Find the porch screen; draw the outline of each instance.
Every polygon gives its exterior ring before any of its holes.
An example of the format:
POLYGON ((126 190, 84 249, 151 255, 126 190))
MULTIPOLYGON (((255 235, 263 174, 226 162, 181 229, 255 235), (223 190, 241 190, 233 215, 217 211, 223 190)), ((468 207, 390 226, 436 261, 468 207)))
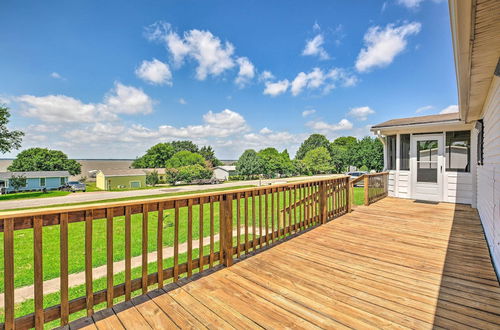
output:
POLYGON ((453 131, 451 132, 446 132, 446 147, 445 151, 446 163, 446 171, 466 172, 470 172, 470 131, 453 131))
POLYGON ((396 135, 391 135, 393 136, 387 136, 387 169, 390 170, 395 170, 396 168, 396 135))
POLYGON ((400 170, 409 170, 410 168, 410 134, 401 134, 400 137, 400 170))

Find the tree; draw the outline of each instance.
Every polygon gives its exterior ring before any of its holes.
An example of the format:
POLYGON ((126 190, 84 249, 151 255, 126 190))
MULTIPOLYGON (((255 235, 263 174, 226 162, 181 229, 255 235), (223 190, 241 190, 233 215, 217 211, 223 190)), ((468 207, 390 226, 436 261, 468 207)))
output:
POLYGON ((0 153, 4 154, 11 151, 15 149, 19 149, 21 146, 22 138, 25 134, 22 132, 17 130, 11 131, 8 130, 7 125, 9 123, 10 113, 8 108, 0 105, 0 153))
POLYGON ((282 162, 282 166, 280 174, 283 176, 291 176, 295 174, 295 169, 294 165, 291 160, 288 152, 286 148, 281 152, 282 162))
POLYGON ((167 161, 169 159, 174 155, 175 151, 174 147, 169 143, 158 143, 146 151, 146 154, 134 160, 132 164, 132 168, 164 168, 167 161))
POLYGON ((183 140, 185 141, 172 141, 171 144, 174 149, 174 153, 176 153, 180 151, 189 151, 193 153, 198 153, 199 151, 198 146, 191 141, 187 140, 183 140))
POLYGON ((255 150, 251 149, 248 149, 241 155, 236 164, 236 169, 238 174, 247 177, 255 176, 261 174, 262 174, 262 161, 255 150))
POLYGON ((18 176, 14 175, 13 174, 9 180, 10 187, 11 186, 14 190, 15 191, 19 191, 19 189, 26 186, 27 182, 27 181, 26 177, 21 175, 18 176))
POLYGON ((357 149, 358 140, 355 137, 349 136, 345 137, 340 137, 336 139, 331 143, 329 147, 330 155, 332 159, 332 164, 336 172, 339 173, 346 171, 350 165, 354 165, 355 154, 357 149))
POLYGON ((327 148, 323 147, 320 147, 307 152, 303 160, 308 169, 314 174, 326 173, 330 171, 332 167, 331 166, 331 157, 329 152, 327 148))
POLYGON ((380 171, 383 169, 383 146, 378 138, 365 137, 359 141, 355 149, 354 156, 354 165, 359 168, 363 166, 363 165, 367 167, 371 170, 375 170, 380 171))
POLYGON ((12 163, 8 168, 8 171, 67 171, 73 176, 81 173, 81 164, 76 161, 77 160, 68 159, 67 155, 61 151, 57 150, 52 150, 44 148, 31 148, 25 150, 18 154, 12 163))
POLYGON ((262 168, 262 172, 266 177, 271 178, 278 174, 283 174, 283 156, 273 147, 263 149, 258 152, 258 156, 261 160, 262 168))
POLYGON ((304 159, 305 156, 307 152, 317 148, 319 147, 323 147, 328 148, 330 144, 330 143, 327 138, 323 135, 319 134, 312 134, 302 143, 298 150, 295 158, 298 159, 304 159))
POLYGON ((178 182, 183 182, 188 183, 194 180, 201 179, 209 179, 212 175, 212 171, 198 164, 183 166, 176 168, 167 168, 166 173, 167 182, 174 185, 178 182))
POLYGON ((199 153, 200 154, 209 162, 210 162, 210 167, 214 167, 221 166, 222 164, 222 162, 220 160, 216 158, 215 153, 212 147, 210 146, 202 146, 204 147, 200 148, 199 153))
POLYGON ((146 174, 146 184, 153 187, 157 185, 160 181, 158 173, 156 170, 153 171, 146 174))
POLYGON ((166 168, 179 168, 184 166, 193 165, 199 165, 205 168, 205 160, 202 155, 185 150, 175 153, 166 163, 166 168))

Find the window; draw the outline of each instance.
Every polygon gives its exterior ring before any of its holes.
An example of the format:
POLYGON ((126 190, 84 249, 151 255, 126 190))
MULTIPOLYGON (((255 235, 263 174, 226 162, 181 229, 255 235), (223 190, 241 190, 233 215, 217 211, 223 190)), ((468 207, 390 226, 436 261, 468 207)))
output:
POLYGON ((476 126, 477 131, 478 129, 477 146, 477 157, 478 165, 483 165, 484 163, 484 123, 482 119, 477 121, 476 126))
POLYGON ((400 137, 400 170, 410 170, 410 134, 401 134, 400 137))
POLYGON ((396 168, 396 135, 391 135, 393 136, 387 136, 387 169, 390 170, 395 170, 396 168))
POLYGON ((46 183, 46 178, 40 178, 40 187, 45 187, 46 183))
POLYGON ((470 131, 454 131, 452 132, 446 132, 446 150, 445 148, 446 169, 447 171, 466 172, 470 172, 470 131))
POLYGON ((61 177, 60 180, 60 185, 65 185, 66 181, 66 178, 65 177, 61 177))

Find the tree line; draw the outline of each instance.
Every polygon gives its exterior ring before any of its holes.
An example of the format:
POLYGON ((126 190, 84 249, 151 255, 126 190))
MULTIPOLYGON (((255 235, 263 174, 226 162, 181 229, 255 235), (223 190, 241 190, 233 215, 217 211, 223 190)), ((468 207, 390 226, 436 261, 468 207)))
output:
POLYGON ((312 134, 302 143, 296 154, 295 159, 291 159, 286 149, 281 153, 274 148, 267 148, 257 152, 252 149, 248 149, 241 155, 236 164, 237 174, 243 178, 253 178, 261 176, 269 178, 278 176, 283 177, 297 175, 307 175, 333 173, 341 173, 347 171, 351 165, 363 170, 374 170, 379 171, 383 169, 383 145, 377 138, 365 137, 359 140, 352 136, 342 137, 330 141, 322 134, 312 134))

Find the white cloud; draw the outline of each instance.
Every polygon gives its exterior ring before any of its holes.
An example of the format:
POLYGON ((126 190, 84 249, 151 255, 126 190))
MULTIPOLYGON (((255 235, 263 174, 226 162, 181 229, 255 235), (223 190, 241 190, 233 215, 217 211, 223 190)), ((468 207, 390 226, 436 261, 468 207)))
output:
POLYGON ((315 68, 309 73, 300 72, 291 83, 291 93, 295 96, 301 93, 305 88, 313 90, 322 88, 324 93, 327 93, 336 87, 337 82, 344 87, 354 86, 357 82, 357 77, 340 68, 336 68, 332 69, 328 72, 324 72, 320 68, 315 68))
POLYGON ((302 53, 302 55, 307 56, 318 56, 320 59, 325 60, 330 58, 329 54, 327 53, 323 47, 324 41, 324 36, 321 34, 317 34, 313 39, 307 40, 306 45, 302 53))
POLYGON ((434 109, 434 106, 430 105, 426 105, 428 106, 423 106, 417 109, 416 109, 415 113, 420 113, 430 110, 434 109))
POLYGON ((173 31, 170 24, 163 22, 158 22, 146 28, 146 37, 150 40, 154 40, 162 42, 166 45, 168 51, 170 52, 177 67, 181 66, 186 58, 193 60, 197 63, 196 76, 197 80, 205 80, 209 75, 216 76, 235 66, 235 60, 233 59, 234 47, 230 42, 223 42, 209 31, 205 31, 194 29, 184 32, 182 36, 173 31))
POLYGON ((266 127, 262 128, 259 132, 261 134, 269 134, 273 132, 272 130, 266 127))
POLYGON ((316 111, 315 109, 309 109, 311 110, 306 110, 302 112, 302 116, 305 117, 307 117, 317 112, 316 111))
POLYGON ((286 92, 287 91, 290 84, 288 80, 284 79, 277 82, 266 82, 265 85, 265 89, 263 94, 267 95, 276 96, 286 92))
POLYGON ((264 70, 259 76, 259 81, 266 81, 275 79, 275 77, 270 71, 264 70))
POLYGON ((172 86, 172 74, 168 65, 154 58, 152 61, 148 61, 144 60, 141 64, 139 68, 136 69, 135 74, 140 78, 147 82, 154 84, 160 85, 164 84, 172 86))
POLYGON ((178 101, 179 103, 183 105, 187 104, 187 102, 184 98, 180 98, 178 101))
POLYGON ((348 120, 347 119, 343 119, 338 122, 339 123, 330 124, 323 121, 312 121, 307 123, 306 125, 312 129, 313 131, 327 134, 330 133, 343 130, 349 130, 353 128, 353 124, 348 120))
POLYGON ((413 35, 418 34, 421 28, 421 24, 417 22, 413 22, 397 26, 390 24, 383 28, 376 26, 369 28, 364 37, 365 47, 360 51, 355 65, 357 70, 360 72, 367 72, 372 69, 378 67, 385 67, 392 63, 395 57, 405 49, 407 45, 407 37, 413 35))
POLYGON ((320 26, 316 21, 313 26, 313 30, 316 31, 322 30, 321 29, 321 27, 320 26))
POLYGON ((61 80, 65 80, 65 78, 60 75, 60 74, 56 72, 52 72, 50 75, 52 78, 61 80))
POLYGON ((248 58, 244 57, 240 57, 235 61, 238 63, 239 67, 239 71, 236 80, 235 78, 235 82, 238 86, 243 87, 253 79, 255 75, 255 68, 248 58))
POLYGON ((444 114, 455 113, 459 111, 459 109, 458 105, 451 105, 447 107, 440 111, 440 114, 444 114))
POLYGON ((152 112, 152 99, 140 89, 132 86, 127 86, 117 82, 113 90, 112 90, 106 95, 103 107, 108 111, 117 114, 126 114, 130 115, 137 114, 148 114, 152 112))
POLYGON ((75 98, 63 95, 51 95, 39 97, 31 95, 22 95, 16 99, 21 105, 23 115, 29 117, 33 117, 45 122, 57 122, 68 123, 108 121, 118 119, 117 114, 147 114, 152 112, 152 99, 140 89, 130 86, 126 86, 117 82, 114 87, 105 97, 102 103, 85 103, 75 98))
POLYGON ((398 4, 402 5, 408 8, 413 9, 418 8, 420 4, 423 0, 397 0, 398 4))
POLYGON ((368 106, 364 106, 362 107, 352 108, 347 114, 358 119, 362 121, 367 120, 367 117, 370 115, 375 113, 375 111, 369 107, 368 106))

